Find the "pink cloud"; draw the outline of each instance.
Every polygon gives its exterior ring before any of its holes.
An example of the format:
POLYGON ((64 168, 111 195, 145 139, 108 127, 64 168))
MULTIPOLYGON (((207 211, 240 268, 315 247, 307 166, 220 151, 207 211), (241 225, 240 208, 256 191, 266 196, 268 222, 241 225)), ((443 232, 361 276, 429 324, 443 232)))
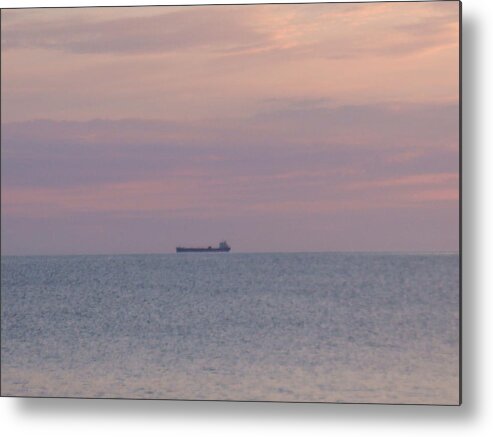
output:
POLYGON ((418 202, 438 202, 442 201, 457 202, 459 199, 459 193, 458 189, 443 189, 439 190, 433 190, 417 192, 413 194, 412 198, 418 202))
POLYGON ((456 173, 436 173, 434 174, 419 174, 388 179, 365 181, 360 181, 349 184, 346 188, 357 190, 357 189, 378 188, 412 187, 427 185, 425 186, 434 186, 446 184, 449 185, 456 185, 458 190, 458 184, 459 175, 456 173))
POLYGON ((35 216, 39 215, 55 217, 59 215, 74 214, 82 212, 93 212, 157 211, 164 212, 170 212, 195 205, 200 202, 202 191, 200 186, 195 180, 182 179, 178 181, 169 180, 155 181, 139 181, 120 183, 100 184, 96 187, 88 186, 65 188, 14 188, 2 190, 2 207, 6 214, 15 215, 35 216))

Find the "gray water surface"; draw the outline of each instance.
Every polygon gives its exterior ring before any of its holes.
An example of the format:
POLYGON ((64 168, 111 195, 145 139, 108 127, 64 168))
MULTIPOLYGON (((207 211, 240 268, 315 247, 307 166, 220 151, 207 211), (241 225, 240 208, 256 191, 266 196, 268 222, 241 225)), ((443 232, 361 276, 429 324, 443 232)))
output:
POLYGON ((27 396, 113 397, 135 398, 417 403, 458 404, 459 398, 459 255, 338 253, 246 254, 191 254, 41 257, 1 257, 2 332, 1 367, 2 395, 27 396))

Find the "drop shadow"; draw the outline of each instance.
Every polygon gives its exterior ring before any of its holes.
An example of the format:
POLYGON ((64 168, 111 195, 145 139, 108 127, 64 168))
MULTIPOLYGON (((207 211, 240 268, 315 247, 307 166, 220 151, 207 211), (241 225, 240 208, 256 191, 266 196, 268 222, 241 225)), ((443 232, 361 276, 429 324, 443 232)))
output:
POLYGON ((22 416, 63 417, 84 418, 116 418, 126 417, 146 419, 191 419, 242 421, 254 418, 256 422, 278 420, 286 423, 307 422, 312 423, 343 422, 357 418, 370 423, 386 422, 395 423, 412 419, 433 423, 446 422, 461 422, 469 415, 468 410, 461 407, 437 406, 368 405, 334 404, 304 404, 249 402, 177 401, 106 400, 66 399, 36 399, 16 399, 18 413, 22 416))
POLYGON ((471 414, 475 413, 478 402, 478 380, 479 366, 477 361, 478 353, 478 307, 479 249, 479 237, 480 201, 479 197, 480 175, 478 171, 480 162, 479 146, 477 137, 479 117, 478 113, 479 103, 479 56, 478 52, 479 40, 479 22, 478 17, 464 15, 462 29, 462 66, 463 70, 462 81, 462 226, 462 366, 463 408, 471 414))

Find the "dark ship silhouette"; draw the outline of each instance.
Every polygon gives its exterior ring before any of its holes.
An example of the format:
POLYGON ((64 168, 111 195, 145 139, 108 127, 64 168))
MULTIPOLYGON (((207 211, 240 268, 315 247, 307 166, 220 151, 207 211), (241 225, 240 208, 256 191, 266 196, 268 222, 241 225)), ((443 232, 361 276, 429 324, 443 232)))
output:
POLYGON ((176 247, 176 251, 177 253, 188 252, 228 252, 232 249, 231 248, 227 243, 226 241, 221 241, 218 247, 212 247, 210 246, 206 248, 192 248, 180 247, 176 247))

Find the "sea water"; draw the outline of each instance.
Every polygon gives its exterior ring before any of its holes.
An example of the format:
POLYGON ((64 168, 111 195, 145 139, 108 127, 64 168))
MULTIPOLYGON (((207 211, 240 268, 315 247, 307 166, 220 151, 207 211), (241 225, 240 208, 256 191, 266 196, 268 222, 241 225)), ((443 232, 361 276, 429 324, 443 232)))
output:
POLYGON ((1 266, 1 395, 20 396, 132 398, 342 402, 420 403, 457 404, 459 400, 459 256, 455 254, 301 253, 265 254, 206 254, 191 253, 154 255, 2 257, 1 266))

